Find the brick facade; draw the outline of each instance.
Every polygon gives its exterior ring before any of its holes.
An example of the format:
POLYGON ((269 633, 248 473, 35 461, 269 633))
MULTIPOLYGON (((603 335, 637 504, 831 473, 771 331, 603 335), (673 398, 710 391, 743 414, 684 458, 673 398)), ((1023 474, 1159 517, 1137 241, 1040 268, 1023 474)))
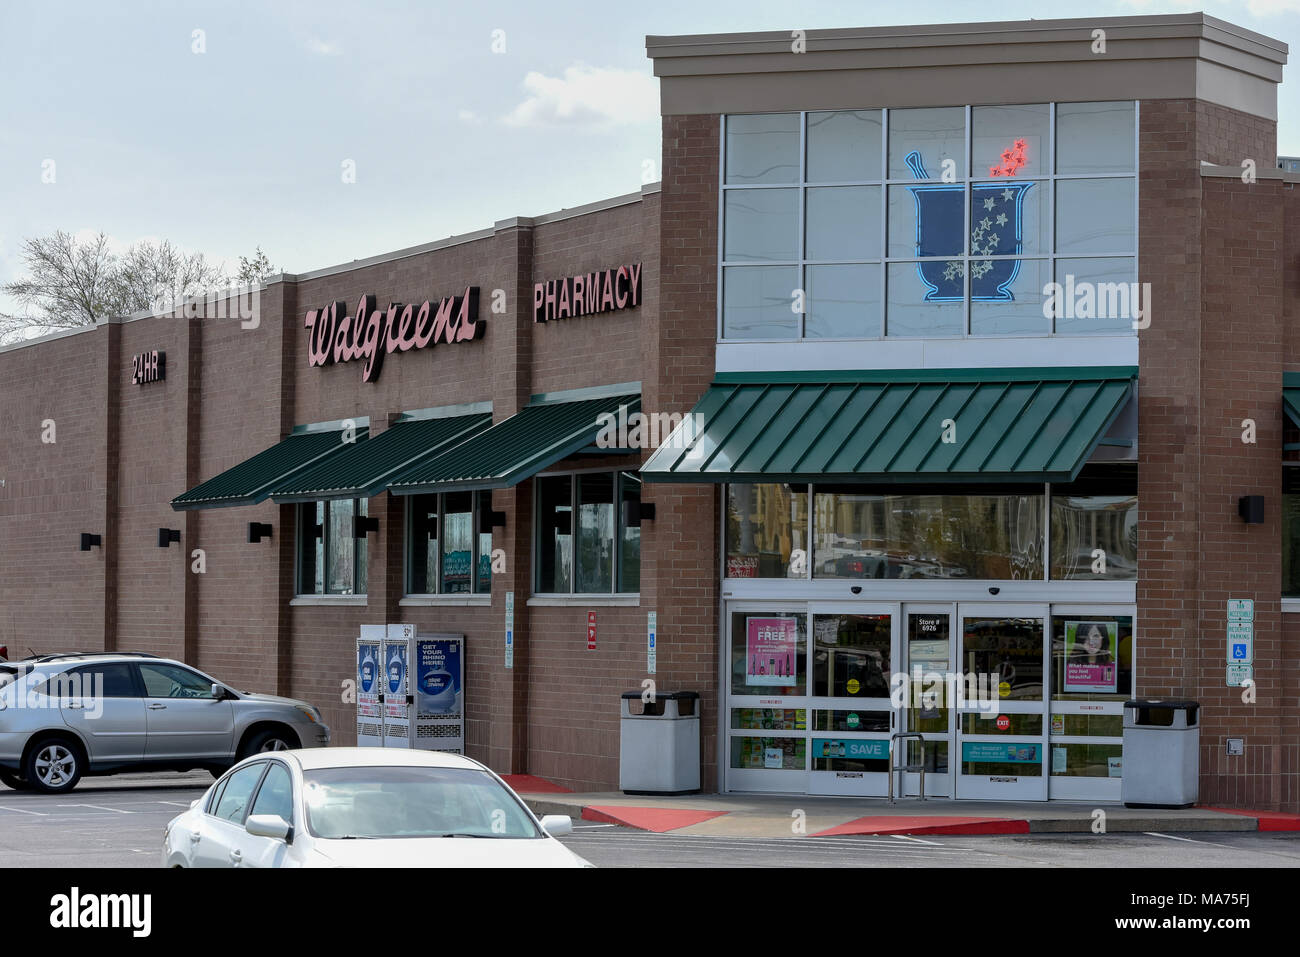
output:
MULTIPOLYGON (((368 593, 364 604, 303 604, 294 600, 294 507, 273 504, 176 513, 171 498, 278 441, 296 425, 365 416, 377 435, 403 410, 491 400, 497 422, 515 414, 533 394, 640 380, 646 410, 688 412, 714 376, 717 314, 719 115, 663 116, 663 187, 591 211, 503 223, 463 241, 267 286, 255 329, 234 320, 153 318, 109 324, 0 353, 0 585, 0 640, 15 655, 59 649, 138 649, 180 657, 238 687, 302 697, 319 706, 341 745, 354 741, 354 711, 341 697, 361 623, 410 621, 423 630, 467 635, 467 750, 501 772, 530 772, 581 790, 612 790, 618 782, 618 695, 646 679, 646 615, 659 616, 658 689, 702 692, 703 786, 718 787, 720 491, 716 486, 663 484, 644 488, 658 518, 642 526, 640 604, 531 605, 533 482, 491 493, 492 507, 508 516, 492 541, 507 554, 507 572, 493 576, 490 604, 403 605, 404 502, 385 493, 369 501, 381 531, 368 537, 368 593), (483 340, 388 356, 377 382, 362 382, 360 363, 308 367, 304 311, 373 292, 382 304, 456 295, 471 283, 479 287, 483 340), (538 324, 532 318, 532 283, 641 261, 644 301, 635 310, 538 324), (129 355, 154 348, 168 353, 167 380, 139 387, 129 382, 129 355), (515 668, 503 667, 506 592, 515 595, 515 668), (247 544, 249 521, 272 523, 272 540, 247 544), (180 547, 157 548, 158 527, 181 528, 180 547), (598 612, 598 649, 585 649, 587 610, 598 612), (80 532, 103 534, 103 548, 76 551, 80 532), (57 442, 40 441, 45 421, 55 422, 57 442), (207 569, 191 571, 197 548, 207 569)), ((1141 100, 1139 139, 1139 280, 1152 285, 1153 323, 1139 334, 1139 561, 1136 694, 1202 700, 1201 801, 1300 812, 1300 701, 1286 674, 1300 655, 1300 616, 1284 614, 1281 599, 1281 373, 1300 370, 1300 203, 1292 183, 1201 175, 1200 164, 1272 166, 1277 124, 1198 99, 1141 100), (1224 684, 1225 599, 1255 599, 1257 700, 1249 705, 1224 684), (1266 521, 1249 527, 1236 516, 1237 497, 1264 495, 1266 521), (1245 738, 1245 756, 1225 757, 1227 737, 1245 738), (1255 443, 1241 442, 1244 419, 1255 422, 1255 443)), ((556 467, 629 466, 634 459, 583 457, 556 467)))

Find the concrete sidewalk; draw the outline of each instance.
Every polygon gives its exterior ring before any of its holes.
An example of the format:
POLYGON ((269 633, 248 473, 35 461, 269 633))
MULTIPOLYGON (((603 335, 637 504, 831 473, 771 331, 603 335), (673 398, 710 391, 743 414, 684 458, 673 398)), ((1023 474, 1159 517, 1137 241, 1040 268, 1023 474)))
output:
POLYGON ((537 814, 563 814, 586 821, 611 823, 642 830, 692 835, 768 838, 873 834, 925 835, 954 834, 1093 833, 1098 811, 1104 812, 1104 832, 1300 831, 1300 815, 1200 807, 1185 809, 1131 809, 1115 804, 1021 803, 901 799, 892 807, 886 799, 775 795, 706 794, 664 797, 624 795, 620 792, 566 793, 560 789, 534 790, 518 787, 520 795, 537 814))

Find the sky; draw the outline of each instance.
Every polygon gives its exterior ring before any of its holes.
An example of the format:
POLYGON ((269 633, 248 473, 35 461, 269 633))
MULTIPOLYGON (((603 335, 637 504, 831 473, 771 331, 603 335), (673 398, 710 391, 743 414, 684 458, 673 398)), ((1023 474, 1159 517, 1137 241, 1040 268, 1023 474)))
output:
MULTIPOLYGON (((139 239, 164 240, 232 266, 260 245, 279 270, 304 272, 480 229, 514 216, 536 215, 634 191, 659 177, 658 85, 643 46, 646 34, 661 35, 1203 11, 1300 48, 1300 0, 1029 2, 1005 0, 995 8, 970 2, 805 2, 661 0, 649 4, 590 0, 415 2, 184 0, 121 3, 0 0, 0 284, 22 275, 17 253, 22 239, 61 230, 88 235, 104 231, 120 251, 139 239)), ((1300 156, 1300 80, 1284 80, 1279 92, 1279 152, 1300 156)), ((15 307, 0 294, 0 311, 15 307)))

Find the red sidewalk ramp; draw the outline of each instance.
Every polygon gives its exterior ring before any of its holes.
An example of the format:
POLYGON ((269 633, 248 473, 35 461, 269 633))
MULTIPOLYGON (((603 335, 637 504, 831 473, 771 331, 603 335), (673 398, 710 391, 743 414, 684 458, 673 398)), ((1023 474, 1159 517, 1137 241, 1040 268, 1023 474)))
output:
POLYGON ((1228 808, 1206 807, 1203 809, 1216 812, 1255 818, 1257 823, 1257 830, 1263 832, 1289 832, 1300 831, 1300 815, 1281 812, 1228 808))
POLYGON ((1019 819, 925 815, 914 816, 890 815, 859 818, 826 830, 818 832, 811 836, 876 835, 923 835, 946 834, 985 835, 996 834, 1026 834, 1030 832, 1029 820, 1019 819))
POLYGON ((508 786, 517 793, 539 794, 546 793, 572 793, 571 789, 562 786, 543 778, 528 774, 507 774, 501 776, 508 786))
POLYGON ((604 823, 610 823, 645 831, 662 833, 686 827, 722 816, 729 812, 670 808, 613 806, 588 806, 583 808, 582 819, 604 823))

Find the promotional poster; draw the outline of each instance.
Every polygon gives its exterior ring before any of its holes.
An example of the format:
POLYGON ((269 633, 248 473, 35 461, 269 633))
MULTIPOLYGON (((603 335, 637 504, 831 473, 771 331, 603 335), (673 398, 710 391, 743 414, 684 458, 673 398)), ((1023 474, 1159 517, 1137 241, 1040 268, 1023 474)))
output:
POLYGON ((1116 622, 1094 621, 1067 621, 1065 637, 1065 668, 1064 691, 1069 692, 1091 692, 1114 693, 1117 687, 1116 640, 1116 622))
POLYGON ((792 684, 797 671, 797 621, 793 618, 748 617, 746 621, 746 683, 753 685, 784 686, 792 684))

